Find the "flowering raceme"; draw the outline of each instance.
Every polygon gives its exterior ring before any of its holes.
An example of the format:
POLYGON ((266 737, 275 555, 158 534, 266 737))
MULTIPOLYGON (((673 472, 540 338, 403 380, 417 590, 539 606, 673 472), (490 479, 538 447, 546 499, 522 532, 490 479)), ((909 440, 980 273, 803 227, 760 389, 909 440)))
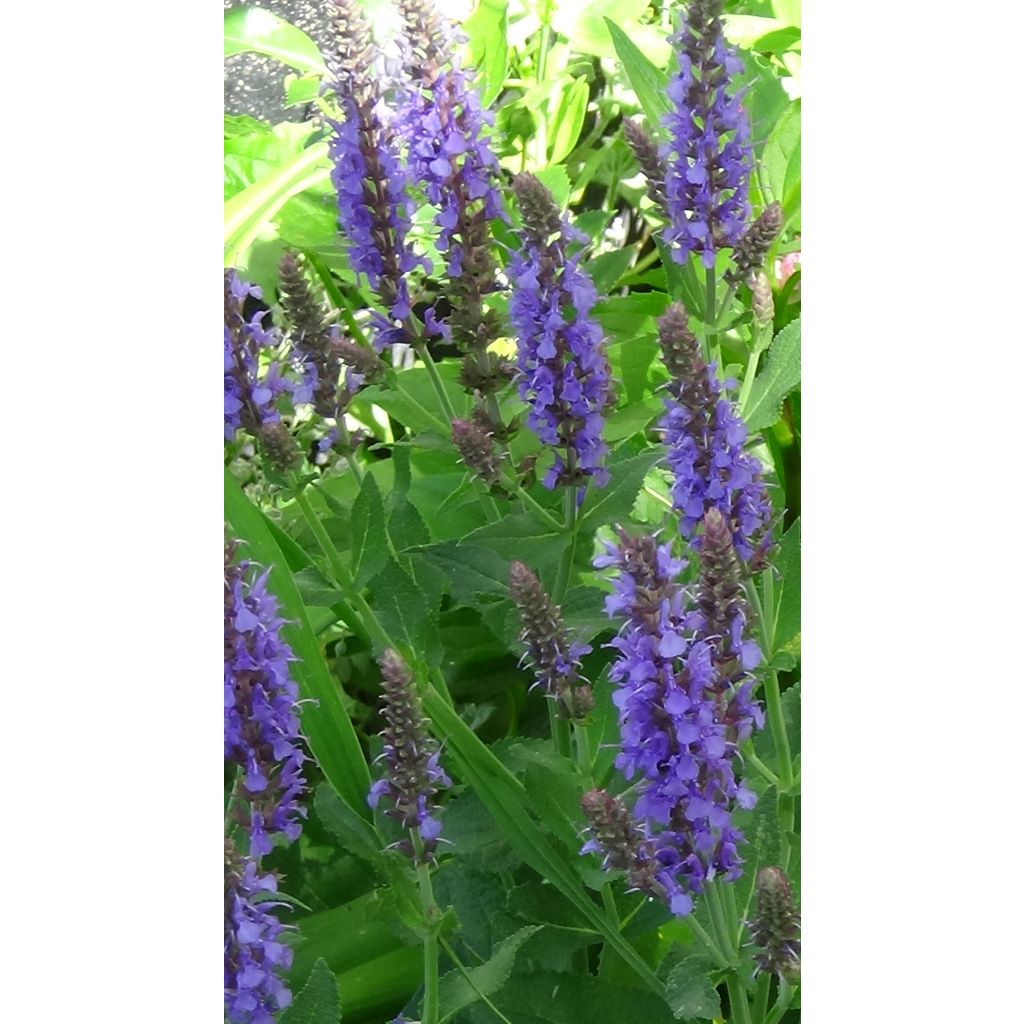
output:
POLYGON ((770 546, 773 510, 762 479, 760 462, 742 449, 747 436, 746 425, 735 410, 715 372, 715 366, 704 361, 697 338, 688 330, 686 308, 675 302, 658 321, 659 340, 670 377, 667 411, 661 422, 668 464, 674 476, 671 492, 682 536, 700 546, 695 534, 708 508, 717 508, 729 523, 737 552, 746 561, 760 564, 770 546))
POLYGON ((527 423, 543 443, 555 448, 555 461, 543 482, 548 489, 560 484, 577 486, 591 478, 598 487, 609 479, 602 464, 608 448, 602 438, 605 410, 609 402, 609 369, 600 328, 589 316, 597 297, 591 278, 579 268, 579 255, 568 255, 568 244, 588 240, 562 218, 549 192, 535 176, 523 172, 512 181, 523 219, 522 248, 511 256, 508 273, 514 285, 508 311, 518 340, 519 393, 530 408, 527 423))
POLYGON ((759 653, 745 635, 746 616, 734 588, 738 586, 738 565, 723 518, 713 509, 704 525, 714 553, 702 565, 697 609, 690 609, 678 577, 686 563, 673 557, 670 543, 658 545, 653 537, 633 538, 620 529, 618 543, 607 543, 607 554, 595 560, 596 567, 613 566, 619 570, 605 608, 610 616, 627 616, 612 646, 620 653, 608 675, 617 688, 612 699, 619 710, 621 749, 615 763, 628 780, 640 776, 635 812, 642 833, 654 843, 655 879, 674 914, 683 915, 692 910, 692 895, 700 893, 708 879, 721 872, 730 881, 739 876, 741 863, 736 849, 743 835, 731 825, 732 806, 753 807, 754 795, 736 780, 733 764, 739 743, 764 722, 760 709, 751 699, 752 680, 743 681, 747 670, 757 664, 759 653), (713 631, 725 627, 726 638, 713 631))
POLYGON ((372 784, 368 797, 368 804, 375 809, 384 796, 394 805, 385 813, 399 821, 411 834, 411 838, 397 843, 398 847, 418 861, 431 860, 441 829, 434 804, 439 789, 452 785, 440 762, 440 753, 437 743, 430 737, 410 670, 396 651, 387 649, 379 660, 382 679, 382 713, 385 720, 383 757, 387 767, 387 776, 372 784))
POLYGON ((289 1005, 292 995, 280 976, 292 963, 292 949, 279 940, 284 927, 271 910, 286 904, 271 898, 278 888, 274 874, 261 873, 255 859, 239 855, 228 838, 225 842, 225 1015, 232 1024, 273 1024, 274 1012, 289 1005))
POLYGON ((257 437, 265 424, 277 423, 281 419, 275 407, 276 399, 289 388, 279 373, 277 364, 273 363, 264 371, 259 365, 262 350, 276 348, 281 340, 276 332, 263 326, 266 311, 259 311, 246 319, 243 306, 247 297, 262 299, 262 292, 260 288, 242 280, 234 269, 229 268, 224 271, 225 296, 224 321, 224 392, 225 439, 234 440, 238 430, 243 429, 257 437))
POLYGON ((334 0, 338 47, 327 61, 341 118, 330 121, 335 133, 330 145, 332 177, 338 196, 340 228, 349 240, 349 260, 355 272, 364 274, 390 315, 374 314, 375 344, 379 350, 392 343, 410 341, 401 323, 412 314, 405 274, 428 263, 414 253, 407 239, 413 203, 408 193, 409 177, 400 160, 399 141, 384 104, 375 48, 368 23, 354 0, 334 0))
POLYGON ((297 688, 288 671, 293 654, 281 636, 277 602, 266 586, 269 569, 256 577, 247 561, 235 561, 235 545, 225 546, 225 759, 240 766, 239 791, 249 806, 247 825, 250 855, 260 856, 272 850, 271 835, 281 832, 289 842, 298 837, 306 811, 298 799, 304 788, 301 767, 305 759, 300 742, 299 721, 296 712, 297 688))
POLYGON ((499 184, 499 165, 484 128, 493 124, 493 114, 482 109, 479 95, 472 84, 470 72, 462 68, 452 49, 455 35, 450 25, 428 0, 400 0, 411 49, 409 60, 412 81, 401 119, 408 147, 408 167, 412 181, 422 182, 427 200, 439 210, 434 221, 439 230, 436 245, 444 257, 451 288, 453 339, 465 349, 483 350, 496 336, 500 326, 496 316, 483 310, 484 297, 497 289, 489 242, 489 221, 504 217, 499 184))
POLYGON ((723 0, 690 0, 677 33, 671 38, 677 49, 677 69, 669 81, 668 96, 674 107, 664 120, 670 138, 665 152, 666 171, 665 188, 670 224, 664 234, 675 262, 685 263, 690 252, 700 251, 704 267, 713 268, 717 249, 733 246, 743 233, 749 213, 748 191, 753 159, 746 117, 732 79, 744 69, 733 48, 725 43, 721 21, 723 0))

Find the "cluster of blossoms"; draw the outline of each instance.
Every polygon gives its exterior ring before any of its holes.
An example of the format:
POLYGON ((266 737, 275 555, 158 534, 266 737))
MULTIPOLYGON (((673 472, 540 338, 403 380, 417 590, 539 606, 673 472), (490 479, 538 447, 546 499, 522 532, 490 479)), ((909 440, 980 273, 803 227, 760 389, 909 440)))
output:
POLYGON ((758 970, 773 973, 792 983, 799 982, 800 962, 799 919, 788 879, 780 867, 768 866, 760 869, 756 878, 757 910, 751 925, 753 941, 758 950, 755 956, 758 970))
POLYGON ((665 402, 667 411, 661 422, 669 467, 673 472, 672 499, 679 516, 681 536, 701 546, 696 532, 709 508, 716 508, 729 523, 737 553, 746 561, 759 566, 771 545, 772 506, 763 482, 759 460, 743 451, 748 431, 716 376, 715 365, 704 361, 698 340, 688 329, 686 308, 675 302, 658 321, 659 338, 666 367, 670 373, 669 396, 665 402))
MULTIPOLYGON (((692 894, 700 894, 707 879, 720 874, 733 881, 742 869, 737 847, 743 835, 730 824, 733 806, 752 807, 755 797, 734 776, 738 745, 764 724, 762 711, 752 697, 751 671, 761 654, 746 634, 747 614, 742 595, 739 565, 725 520, 714 508, 705 515, 702 563, 695 603, 688 600, 678 578, 686 563, 673 557, 670 543, 659 545, 653 537, 632 538, 620 529, 618 543, 607 544, 607 554, 595 560, 596 567, 613 566, 619 571, 605 609, 611 617, 625 616, 625 622, 612 645, 619 653, 609 675, 617 689, 612 698, 619 711, 621 749, 615 762, 628 781, 639 776, 631 872, 634 884, 666 900, 674 914, 687 914, 692 908, 692 894)), ((604 845, 592 816, 593 842, 604 845)))
POLYGON ((588 645, 569 641, 561 609, 552 602, 540 581, 530 568, 520 561, 513 561, 510 566, 509 591, 520 611, 521 627, 520 639, 526 646, 524 657, 529 659, 535 673, 535 686, 541 686, 550 698, 557 700, 562 714, 575 719, 585 719, 593 708, 594 701, 591 687, 579 681, 580 658, 593 649, 588 645))
POLYGON ((280 633, 282 624, 276 600, 266 589, 267 572, 256 576, 248 562, 237 560, 234 542, 225 545, 225 609, 224 613, 225 665, 225 760, 238 766, 234 805, 235 823, 244 827, 249 847, 244 854, 237 851, 230 839, 226 841, 225 992, 228 1018, 235 1024, 263 1024, 272 1020, 271 1011, 287 1004, 289 993, 277 975, 290 964, 290 950, 278 940, 283 926, 269 911, 276 905, 265 894, 276 892, 276 878, 260 869, 260 858, 271 851, 273 834, 280 834, 290 843, 298 837, 306 810, 298 801, 305 787, 302 775, 303 754, 296 711, 297 689, 287 670, 293 655, 280 633))
POLYGON ((717 249, 733 247, 743 233, 749 213, 748 191, 753 159, 747 120, 741 105, 741 96, 731 82, 743 69, 734 49, 725 43, 721 21, 723 0, 690 0, 677 33, 671 38, 677 49, 677 69, 669 81, 668 94, 674 109, 664 118, 669 140, 666 150, 664 190, 670 223, 664 234, 675 261, 685 263, 690 252, 700 251, 704 267, 714 268, 717 249))
POLYGON ((512 182, 522 217, 522 248, 510 259, 509 274, 514 283, 508 312, 518 341, 519 394, 530 407, 527 423, 542 441, 556 450, 555 462, 543 480, 548 489, 560 484, 577 486, 591 479, 602 487, 608 478, 602 463, 608 450, 602 438, 605 411, 611 401, 610 372, 600 327, 588 316, 597 299, 592 279, 579 267, 580 254, 569 255, 569 244, 588 240, 561 216, 549 191, 535 176, 523 172, 512 182))
POLYGON ((428 732, 428 723, 423 713, 410 670, 397 652, 388 648, 378 660, 382 678, 382 714, 386 723, 383 733, 384 747, 382 755, 387 767, 387 775, 373 784, 368 795, 368 804, 375 809, 382 798, 386 798, 393 804, 386 813, 400 822, 410 833, 410 837, 399 842, 398 847, 416 860, 431 860, 441 831, 435 808, 436 796, 441 788, 451 786, 451 781, 440 764, 440 749, 428 732))
MULTIPOLYGON (((300 379, 292 388, 292 399, 296 404, 310 403, 319 415, 340 425, 344 414, 356 393, 366 384, 376 380, 385 366, 372 350, 343 337, 337 324, 333 323, 327 310, 310 285, 298 255, 286 250, 279 264, 280 301, 291 327, 288 337, 293 362, 297 364, 300 379)), ((326 451, 337 439, 339 426, 335 426, 318 443, 319 451, 326 451)))
POLYGON ((276 350, 281 340, 276 332, 263 326, 267 310, 257 310, 246 319, 245 304, 247 298, 262 300, 262 289, 240 279, 235 270, 228 268, 224 274, 224 402, 225 438, 231 442, 239 430, 245 430, 258 437, 265 425, 279 423, 280 417, 275 406, 276 400, 288 390, 288 384, 280 374, 278 365, 274 363, 263 369, 260 364, 262 350, 276 350))
POLYGON ((257 860, 238 854, 229 838, 225 843, 225 1008, 227 1019, 234 1024, 273 1024, 273 1011, 290 1005, 291 993, 279 976, 292 964, 292 950, 279 939, 284 928, 272 910, 284 904, 272 898, 278 887, 274 874, 261 873, 257 860))
POLYGON ((499 165, 485 129, 493 124, 493 113, 482 109, 479 95, 453 51, 456 36, 451 26, 428 0, 399 0, 408 35, 410 83, 399 117, 408 149, 407 161, 411 179, 422 184, 427 200, 436 207, 437 249, 443 254, 450 285, 451 321, 437 328, 450 335, 464 350, 482 354, 498 334, 499 323, 493 311, 484 311, 485 296, 497 290, 489 240, 491 220, 505 219, 499 188, 499 165))
POLYGON ((379 70, 379 53, 372 40, 370 28, 356 0, 334 0, 337 47, 327 61, 340 116, 330 122, 334 132, 330 145, 332 179, 338 195, 339 224, 349 243, 349 259, 354 271, 365 275, 372 289, 379 295, 389 315, 374 314, 375 344, 380 351, 387 345, 410 340, 403 324, 412 314, 406 275, 419 266, 429 270, 428 262, 415 254, 407 237, 414 205, 409 193, 409 170, 402 165, 400 137, 385 104, 379 70))

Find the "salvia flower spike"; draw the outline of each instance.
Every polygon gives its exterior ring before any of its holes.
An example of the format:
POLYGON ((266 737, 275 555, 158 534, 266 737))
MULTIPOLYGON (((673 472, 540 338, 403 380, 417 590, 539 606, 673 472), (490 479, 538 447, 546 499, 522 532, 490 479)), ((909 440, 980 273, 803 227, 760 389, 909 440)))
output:
POLYGON ((581 800, 581 807, 588 821, 589 837, 580 850, 581 854, 600 853, 605 870, 620 870, 628 873, 631 888, 645 892, 662 900, 667 895, 656 878, 659 868, 655 846, 643 832, 642 826, 635 821, 624 800, 601 789, 593 789, 584 794, 581 800))
POLYGON ((259 300, 263 296, 260 288, 242 280, 234 269, 229 268, 224 271, 225 296, 224 315, 224 411, 226 440, 233 440, 239 430, 244 430, 257 437, 264 424, 279 422, 280 416, 275 406, 276 400, 290 388, 274 362, 266 368, 261 367, 261 355, 264 350, 275 350, 281 342, 276 330, 265 328, 263 322, 267 314, 266 310, 256 312, 245 318, 245 300, 249 297, 259 300))
MULTIPOLYGON (((493 309, 484 309, 487 296, 498 290, 489 228, 492 220, 505 218, 499 185, 499 165, 487 131, 493 123, 493 114, 483 108, 470 70, 462 67, 454 51, 455 31, 430 0, 399 0, 411 51, 407 60, 411 74, 407 98, 400 119, 408 148, 408 164, 412 179, 422 183, 427 200, 439 210, 434 220, 439 232, 436 247, 443 256, 448 276, 452 311, 448 322, 436 326, 486 367, 486 348, 500 333, 500 321, 493 309)), ((434 310, 430 318, 437 324, 434 310)))
POLYGON ((623 128, 626 139, 647 181, 647 192, 654 204, 662 214, 667 216, 667 198, 665 192, 665 184, 666 170, 664 161, 660 155, 656 143, 636 121, 626 118, 623 122, 623 128))
POLYGON ((759 869, 756 880, 757 912, 750 926, 756 951, 755 957, 759 970, 773 973, 791 983, 798 983, 800 976, 800 962, 799 919, 788 878, 779 866, 767 866, 759 869))
POLYGON ((751 274, 761 269, 772 244, 778 236, 782 228, 783 218, 781 205, 776 202, 769 205, 750 226, 736 244, 732 256, 735 267, 728 270, 725 275, 727 281, 737 284, 749 280, 751 274))
POLYGON ((411 833, 410 838, 398 842, 398 847, 415 859, 431 860, 441 831, 436 805, 436 796, 441 789, 452 784, 440 763, 440 749, 428 731, 428 722, 423 713, 410 669, 396 651, 387 648, 378 660, 382 678, 382 713, 386 724, 382 734, 384 741, 383 759, 386 765, 386 776, 372 785, 368 797, 368 804, 375 809, 383 797, 392 805, 386 813, 397 820, 411 833))
POLYGON ((549 489, 561 484, 575 487, 590 480, 602 487, 609 479, 603 464, 607 449, 602 437, 605 411, 610 401, 610 375, 601 330, 589 315, 596 301, 596 290, 588 275, 579 268, 579 254, 569 255, 568 244, 588 240, 562 218, 550 193, 536 177, 525 172, 515 177, 513 187, 523 220, 522 249, 512 254, 508 273, 514 285, 508 311, 518 340, 519 394, 529 407, 527 423, 542 442, 555 450, 554 463, 542 482, 549 489))
POLYGON ((747 120, 734 79, 742 70, 742 63, 724 39, 721 18, 724 0, 690 0, 677 33, 672 38, 677 54, 677 67, 668 84, 668 95, 673 107, 664 122, 670 138, 664 155, 666 166, 665 187, 670 223, 664 234, 675 261, 685 263, 690 252, 700 252, 703 266, 713 268, 717 250, 734 246, 743 233, 749 213, 748 192, 753 159, 747 120))
POLYGON ((491 432, 476 422, 457 418, 452 420, 452 438, 464 464, 481 480, 491 486, 498 484, 500 475, 499 458, 495 451, 491 432))
POLYGON ((281 940, 284 927, 272 911, 287 904, 273 898, 277 890, 277 878, 271 873, 261 872, 256 858, 239 855, 230 839, 225 839, 224 983, 226 1019, 232 1024, 273 1024, 275 1012, 291 1004, 291 994, 282 977, 292 963, 292 949, 281 940))
MULTIPOLYGON (((610 616, 626 618, 612 646, 619 652, 608 676, 617 687, 612 699, 619 710, 621 749, 615 763, 629 781, 639 775, 635 815, 654 844, 658 882, 673 913, 686 915, 692 908, 692 895, 702 892, 706 881, 718 873, 733 881, 742 870, 737 848, 743 836, 730 822, 733 806, 752 807, 755 796, 735 778, 736 745, 757 723, 749 689, 736 691, 735 681, 743 675, 731 634, 727 645, 711 628, 734 620, 727 611, 689 609, 679 576, 686 563, 673 557, 670 543, 659 545, 652 536, 632 537, 620 529, 617 543, 606 543, 607 554, 595 560, 595 566, 619 569, 605 607, 610 616), (723 674, 723 665, 734 674, 723 674)), ((739 645, 745 641, 740 621, 739 645)), ((723 583, 714 592, 727 591, 723 583)))
POLYGON ((590 687, 579 680, 580 658, 591 651, 591 646, 570 641, 560 608, 552 602, 538 578, 526 564, 520 561, 512 561, 510 568, 509 583, 511 595, 519 609, 521 625, 520 639, 526 646, 526 656, 530 661, 536 676, 535 686, 540 686, 549 697, 558 701, 561 712, 571 718, 584 719, 593 708, 593 697, 590 687))
POLYGON ((299 799, 305 789, 301 768, 306 758, 302 748, 296 706, 298 691, 288 669, 295 656, 281 634, 283 622, 278 613, 278 601, 267 589, 268 570, 258 574, 248 561, 236 559, 236 544, 229 541, 225 547, 225 600, 224 623, 225 659, 225 760, 237 764, 241 774, 239 793, 248 806, 246 825, 249 836, 249 854, 259 857, 271 851, 273 834, 282 834, 290 843, 298 837, 306 810, 299 799))
POLYGON ((705 362, 697 338, 688 330, 686 308, 675 302, 658 321, 659 338, 665 363, 671 377, 665 415, 661 421, 668 464, 674 476, 671 493, 682 536, 699 547, 698 529, 708 508, 717 507, 729 524, 737 552, 744 561, 759 565, 770 546, 773 511, 762 477, 760 461, 743 451, 748 431, 717 377, 714 364, 705 362))
POLYGON ((368 24, 356 0, 334 0, 337 45, 327 62, 340 113, 339 119, 329 121, 335 133, 330 143, 332 179, 338 195, 339 225, 349 242, 348 257, 355 272, 363 274, 388 311, 387 317, 376 313, 374 343, 379 350, 392 343, 410 341, 402 322, 412 315, 406 275, 419 266, 428 268, 425 260, 415 254, 408 239, 412 207, 408 172, 401 164, 399 139, 387 111, 381 89, 378 55, 368 24))

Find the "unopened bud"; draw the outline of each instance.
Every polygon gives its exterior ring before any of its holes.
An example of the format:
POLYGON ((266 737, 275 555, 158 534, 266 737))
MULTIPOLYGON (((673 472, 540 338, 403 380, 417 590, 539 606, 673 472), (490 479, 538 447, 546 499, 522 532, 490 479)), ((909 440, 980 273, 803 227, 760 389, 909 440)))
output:
POLYGON ((647 180, 647 189, 649 196, 662 211, 666 212, 667 204, 664 186, 665 176, 665 166, 659 154, 656 144, 637 122, 627 118, 623 123, 624 135, 647 180))
POLYGON ((752 309, 755 320, 761 324, 766 324, 774 320, 774 302, 771 284, 767 274, 763 271, 758 271, 751 276, 752 300, 752 309))
POLYGON ((777 202, 769 205, 750 226, 734 247, 732 256, 735 267, 726 272, 725 277, 729 283, 736 284, 747 279, 750 272, 761 267, 771 246, 781 231, 783 220, 781 205, 777 202))
POLYGON ((757 912, 751 927, 754 942, 758 949, 755 958, 760 970, 774 973, 791 983, 798 983, 800 974, 799 920, 788 879, 780 867, 768 866, 760 869, 756 878, 757 912))
POLYGON ((266 424, 261 427, 259 433, 259 438, 262 450, 271 464, 278 472, 286 473, 297 468, 301 462, 301 454, 296 441, 286 426, 280 421, 266 424))
POLYGON ((561 234, 562 222, 560 212, 550 192, 537 177, 527 171, 514 176, 512 187, 517 199, 525 230, 539 244, 544 244, 552 235, 561 234))
POLYGON ((483 481, 490 485, 497 484, 499 477, 498 459, 494 451, 491 435, 476 423, 457 418, 452 421, 452 438, 464 464, 483 481))

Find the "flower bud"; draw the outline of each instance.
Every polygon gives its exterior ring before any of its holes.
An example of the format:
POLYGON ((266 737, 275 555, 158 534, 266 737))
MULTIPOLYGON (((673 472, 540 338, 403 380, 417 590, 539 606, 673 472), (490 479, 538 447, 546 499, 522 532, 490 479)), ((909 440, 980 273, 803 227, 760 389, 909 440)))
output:
POLYGON ((762 269, 751 275, 750 281, 752 292, 752 308, 755 321, 763 325, 771 322, 774 318, 774 301, 772 288, 768 276, 762 269))
POLYGON ((461 456, 463 463, 478 477, 490 486, 499 483, 499 468, 490 433, 486 432, 478 423, 457 418, 452 420, 452 433, 453 441, 461 456))
POLYGON ((755 956, 759 969, 773 973, 793 984, 800 982, 800 968, 799 920, 788 879, 780 867, 768 866, 760 869, 756 878, 757 912, 751 927, 754 943, 758 950, 755 956))
POLYGON ((735 267, 728 270, 724 276, 728 283, 736 284, 747 279, 751 272, 761 268, 772 244, 778 236, 782 228, 783 218, 781 205, 776 202, 766 207, 762 213, 749 227, 734 248, 732 257, 735 267))
POLYGON ((302 458, 298 445, 288 428, 282 422, 266 423, 259 431, 259 439, 261 447, 268 460, 277 471, 284 474, 296 469, 301 464, 302 458))
POLYGON ((625 137, 647 180, 647 192, 660 211, 667 214, 667 202, 664 185, 665 177, 665 165, 658 152, 657 145, 636 121, 626 118, 623 123, 625 137))

